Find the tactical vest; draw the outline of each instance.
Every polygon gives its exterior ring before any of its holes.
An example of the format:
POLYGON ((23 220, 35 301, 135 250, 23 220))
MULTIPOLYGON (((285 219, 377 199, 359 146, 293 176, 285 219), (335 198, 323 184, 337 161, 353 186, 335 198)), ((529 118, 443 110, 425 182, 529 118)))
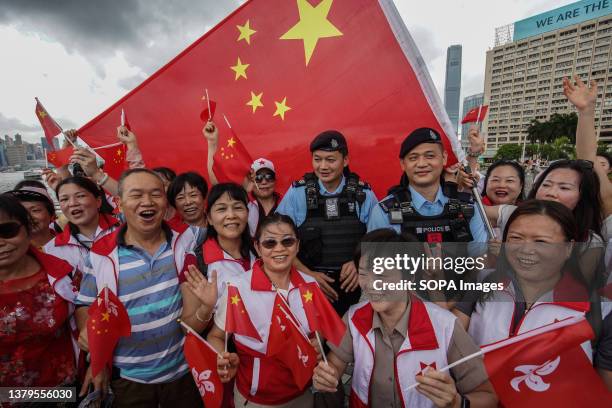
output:
POLYGON ((409 189, 405 186, 398 185, 393 187, 389 190, 389 197, 379 204, 388 215, 391 225, 401 225, 402 234, 408 233, 416 236, 419 241, 431 243, 446 242, 469 242, 473 240, 469 225, 470 220, 474 214, 474 208, 472 204, 458 198, 450 197, 439 215, 431 216, 425 216, 418 213, 413 205, 409 189))
POLYGON ((339 270, 343 264, 352 259, 356 247, 367 229, 365 224, 360 221, 359 212, 366 198, 365 190, 369 190, 371 186, 359 180, 359 176, 353 173, 348 176, 343 190, 339 194, 325 196, 320 193, 317 177, 312 173, 306 173, 302 179, 293 183, 293 187, 305 187, 305 197, 307 205, 307 213, 305 221, 298 229, 300 241, 300 250, 298 257, 306 266, 313 270, 339 270))

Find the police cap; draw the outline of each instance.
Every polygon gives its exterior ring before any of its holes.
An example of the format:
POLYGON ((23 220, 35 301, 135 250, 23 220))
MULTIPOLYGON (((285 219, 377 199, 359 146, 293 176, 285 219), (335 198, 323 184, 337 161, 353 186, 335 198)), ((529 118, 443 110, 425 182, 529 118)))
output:
POLYGON ((313 152, 317 150, 327 151, 328 152, 339 151, 344 155, 348 154, 348 149, 345 137, 339 132, 335 130, 329 130, 321 133, 313 139, 310 145, 310 151, 313 152))
POLYGON ((410 133, 404 140, 401 145, 400 151, 399 158, 402 159, 414 148, 419 145, 423 143, 431 143, 442 144, 441 138, 439 134, 436 130, 429 128, 419 128, 410 133))

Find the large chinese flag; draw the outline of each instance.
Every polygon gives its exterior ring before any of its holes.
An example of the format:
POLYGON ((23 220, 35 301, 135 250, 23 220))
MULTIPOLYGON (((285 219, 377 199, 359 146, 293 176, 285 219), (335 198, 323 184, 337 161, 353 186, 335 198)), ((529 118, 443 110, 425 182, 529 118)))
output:
POLYGON ((460 145, 421 57, 391 0, 252 0, 247 2, 139 86, 79 130, 81 137, 93 147, 112 143, 121 107, 129 112, 132 126, 138 130, 139 145, 148 166, 169 166, 180 172, 195 169, 205 174, 206 143, 201 131, 204 124, 200 117, 205 88, 217 103, 217 111, 226 116, 252 157, 270 158, 276 166, 280 192, 311 167, 309 144, 319 132, 335 128, 347 136, 352 169, 373 185, 377 194, 382 195, 401 175, 398 157, 400 143, 413 129, 430 126, 445 136, 444 142, 453 163, 455 159, 450 147, 460 145))
POLYGON ((313 282, 302 285, 299 288, 305 313, 312 331, 319 331, 329 341, 339 347, 347 328, 343 321, 335 311, 317 284, 313 282))
POLYGON ((185 358, 190 367, 193 378, 202 398, 205 407, 210 408, 218 408, 222 406, 223 396, 223 387, 217 371, 217 353, 213 347, 205 340, 196 336, 189 331, 185 337, 184 352, 185 358))
POLYGON ((547 407, 600 407, 609 406, 610 396, 580 344, 592 338, 593 332, 588 322, 582 317, 552 324, 541 329, 534 330, 489 346, 484 346, 486 367, 491 381, 502 405, 506 407, 532 407, 536 408, 547 407))
POLYGON ((123 304, 112 291, 105 287, 100 293, 97 298, 88 309, 87 331, 92 373, 94 377, 105 367, 110 367, 112 363, 113 352, 120 337, 131 335, 131 324, 126 310, 123 304))

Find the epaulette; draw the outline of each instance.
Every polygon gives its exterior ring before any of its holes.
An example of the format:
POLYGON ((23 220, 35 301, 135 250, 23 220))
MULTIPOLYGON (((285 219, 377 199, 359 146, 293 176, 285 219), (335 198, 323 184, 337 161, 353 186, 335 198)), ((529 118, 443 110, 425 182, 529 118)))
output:
POLYGON ((292 184, 292 186, 296 188, 300 187, 304 187, 306 184, 306 180, 302 178, 302 179, 295 181, 292 184))
POLYGON ((382 199, 379 203, 380 206, 385 213, 387 213, 393 208, 397 205, 397 200, 395 196, 391 195, 382 199))
POLYGON ((366 182, 360 180, 358 183, 358 184, 362 189, 366 190, 370 190, 372 189, 370 184, 366 182))

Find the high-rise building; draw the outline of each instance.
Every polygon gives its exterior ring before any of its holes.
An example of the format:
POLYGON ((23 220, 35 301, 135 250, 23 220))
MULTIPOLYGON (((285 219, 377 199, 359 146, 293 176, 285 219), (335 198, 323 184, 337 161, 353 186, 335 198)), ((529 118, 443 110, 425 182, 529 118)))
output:
MULTIPOLYGON (((484 97, 484 93, 480 93, 468 96, 463 99, 462 114, 461 116, 462 118, 473 108, 483 104, 484 97)), ((465 124, 461 126, 462 131, 461 134, 461 140, 467 140, 468 133, 470 124, 465 124)))
POLYGON ((15 133, 15 144, 19 145, 23 144, 22 140, 22 136, 21 135, 17 133, 16 135, 15 133))
POLYGON ((12 145, 13 144, 13 140, 12 139, 9 135, 5 135, 4 137, 6 146, 12 145))
POLYGON ((3 168, 8 166, 8 162, 6 154, 6 144, 4 141, 0 140, 0 168, 3 168))
POLYGON ((26 145, 23 144, 19 145, 15 144, 13 145, 7 146, 6 150, 7 152, 7 160, 9 166, 18 166, 26 164, 26 145))
POLYGON ((486 62, 484 103, 489 105, 489 113, 482 127, 486 130, 487 146, 495 149, 506 143, 524 143, 531 120, 548 121, 553 113, 569 113, 575 110, 563 95, 562 82, 563 77, 580 76, 583 81, 597 80, 599 91, 596 108, 596 127, 601 140, 612 143, 612 0, 584 0, 528 18, 507 26, 496 29, 495 47, 487 51, 486 62))
POLYGON ((456 132, 458 130, 459 114, 459 108, 461 85, 462 45, 451 45, 447 50, 446 72, 445 79, 444 101, 445 109, 456 132))
POLYGON ((47 137, 42 137, 40 138, 40 142, 42 149, 44 149, 48 151, 50 150, 49 147, 48 142, 46 138, 47 137))

